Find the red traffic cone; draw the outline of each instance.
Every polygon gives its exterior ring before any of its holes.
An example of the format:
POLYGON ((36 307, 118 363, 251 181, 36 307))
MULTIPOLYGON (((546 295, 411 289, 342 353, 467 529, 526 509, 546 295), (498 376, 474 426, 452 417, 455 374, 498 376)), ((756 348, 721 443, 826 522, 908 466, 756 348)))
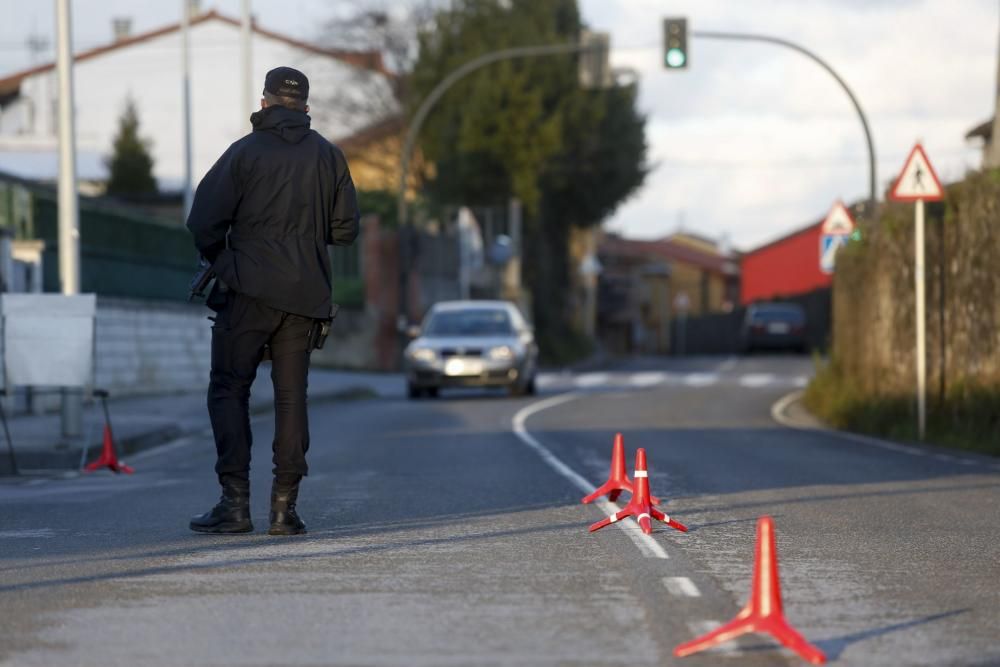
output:
MULTIPOLYGON (((621 433, 616 433, 614 439, 612 457, 609 477, 607 481, 593 492, 582 499, 582 503, 587 504, 604 495, 608 495, 608 500, 615 502, 623 490, 634 495, 634 489, 632 481, 628 479, 625 464, 623 437, 621 433)), ((651 504, 660 504, 660 499, 650 495, 651 504)))
POLYGON ((733 620, 700 637, 677 646, 673 651, 676 656, 683 657, 728 641, 748 632, 769 633, 783 645, 794 651, 805 660, 813 664, 825 664, 826 658, 822 651, 808 642, 785 621, 782 609, 773 519, 767 515, 758 519, 755 552, 755 562, 750 599, 746 605, 733 620))
POLYGON ((104 428, 103 445, 102 453, 98 459, 85 467, 85 472, 91 472, 106 467, 116 473, 123 472, 129 474, 134 473, 134 469, 123 463, 119 462, 115 449, 110 427, 107 423, 104 428))
POLYGON ((650 534, 652 530, 650 517, 654 518, 682 532, 687 532, 687 527, 671 518, 659 510, 652 506, 649 490, 648 473, 646 461, 646 454, 644 448, 639 448, 636 453, 635 476, 635 492, 627 506, 620 511, 590 526, 589 531, 593 532, 629 516, 635 516, 644 534, 650 534))

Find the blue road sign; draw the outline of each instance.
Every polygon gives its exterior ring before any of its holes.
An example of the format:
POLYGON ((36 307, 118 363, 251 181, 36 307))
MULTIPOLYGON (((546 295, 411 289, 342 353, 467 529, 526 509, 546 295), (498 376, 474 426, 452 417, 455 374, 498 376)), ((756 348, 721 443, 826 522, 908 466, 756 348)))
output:
POLYGON ((825 234, 820 236, 819 268, 823 273, 830 274, 834 273, 836 254, 839 248, 847 244, 850 236, 843 234, 825 234))

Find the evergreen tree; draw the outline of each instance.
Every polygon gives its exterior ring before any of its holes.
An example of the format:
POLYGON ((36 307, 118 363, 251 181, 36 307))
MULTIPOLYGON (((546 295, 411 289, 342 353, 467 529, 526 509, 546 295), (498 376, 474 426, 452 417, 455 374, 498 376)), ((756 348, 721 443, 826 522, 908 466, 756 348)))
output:
POLYGON ((149 151, 149 142, 139 136, 139 118, 133 101, 129 99, 119 122, 118 132, 113 142, 113 154, 105 160, 110 173, 106 188, 107 194, 125 196, 152 193, 157 192, 157 185, 153 173, 153 160, 149 151))

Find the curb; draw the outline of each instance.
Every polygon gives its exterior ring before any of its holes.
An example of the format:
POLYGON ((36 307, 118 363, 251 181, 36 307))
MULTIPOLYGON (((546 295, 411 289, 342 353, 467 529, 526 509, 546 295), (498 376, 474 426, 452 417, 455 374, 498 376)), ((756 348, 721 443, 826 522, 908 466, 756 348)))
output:
MULTIPOLYGON (((87 449, 87 462, 96 458, 100 453, 103 441, 103 433, 101 438, 92 443, 55 450, 15 451, 21 476, 73 472, 79 471, 83 450, 87 449)), ((187 428, 174 424, 156 427, 144 432, 115 439, 118 452, 124 462, 125 457, 149 450, 204 431, 208 428, 207 409, 204 420, 187 428)), ((368 386, 354 386, 309 397, 310 405, 340 400, 362 400, 377 397, 378 393, 368 386)), ((251 402, 250 409, 251 416, 268 413, 273 405, 273 401, 261 401, 255 405, 251 402)), ((9 464, 5 455, 0 457, 0 477, 11 477, 9 464)))
POLYGON ((797 423, 787 416, 787 409, 802 398, 804 390, 796 390, 778 399, 771 407, 771 418, 782 426, 799 431, 818 432, 850 441, 913 456, 922 456, 969 465, 976 463, 1000 471, 1000 462, 997 458, 975 452, 953 449, 926 444, 904 444, 872 436, 863 435, 836 429, 827 426, 814 417, 815 423, 808 425, 797 423))

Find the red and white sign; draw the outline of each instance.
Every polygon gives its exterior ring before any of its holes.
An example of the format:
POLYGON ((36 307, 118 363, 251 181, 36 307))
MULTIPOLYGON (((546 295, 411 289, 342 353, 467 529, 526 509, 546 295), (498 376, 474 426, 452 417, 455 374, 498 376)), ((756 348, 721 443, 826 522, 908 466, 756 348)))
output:
POLYGON ((908 202, 921 200, 926 201, 937 201, 943 199, 944 190, 922 146, 918 142, 912 150, 900 174, 889 195, 890 199, 897 201, 908 202))
POLYGON ((821 234, 826 235, 849 235, 855 230, 855 222, 849 211, 841 201, 837 201, 833 206, 823 222, 821 229, 821 234))

